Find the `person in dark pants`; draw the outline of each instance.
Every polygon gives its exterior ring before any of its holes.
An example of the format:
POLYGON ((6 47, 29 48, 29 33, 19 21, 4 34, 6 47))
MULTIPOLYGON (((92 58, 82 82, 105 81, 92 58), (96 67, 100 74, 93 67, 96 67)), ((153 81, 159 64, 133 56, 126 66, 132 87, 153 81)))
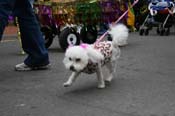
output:
POLYGON ((8 21, 8 17, 12 12, 18 19, 18 21, 21 34, 22 46, 24 50, 28 55, 24 62, 15 66, 15 70, 18 71, 38 70, 41 69, 48 69, 50 66, 48 52, 46 48, 45 47, 44 40, 42 34, 40 30, 39 23, 36 18, 34 12, 32 8, 32 5, 30 0, 0 0, 0 40, 2 39, 2 35, 6 25, 7 25, 8 21))

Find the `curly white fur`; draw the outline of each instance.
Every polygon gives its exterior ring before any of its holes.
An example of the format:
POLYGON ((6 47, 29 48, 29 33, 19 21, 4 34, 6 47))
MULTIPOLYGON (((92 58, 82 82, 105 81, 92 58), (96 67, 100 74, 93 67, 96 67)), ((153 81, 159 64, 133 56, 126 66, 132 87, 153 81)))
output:
POLYGON ((125 25, 121 24, 118 24, 114 26, 112 25, 110 25, 110 30, 107 32, 112 36, 113 40, 113 45, 116 46, 122 46, 127 44, 128 34, 129 36, 128 29, 125 25))

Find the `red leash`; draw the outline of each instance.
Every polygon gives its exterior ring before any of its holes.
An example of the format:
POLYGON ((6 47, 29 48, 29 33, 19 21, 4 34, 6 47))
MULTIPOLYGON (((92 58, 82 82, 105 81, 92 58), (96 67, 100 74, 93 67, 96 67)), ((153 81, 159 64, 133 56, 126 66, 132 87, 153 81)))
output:
MULTIPOLYGON (((116 24, 129 12, 129 8, 114 22, 114 24, 116 24)), ((101 35, 99 39, 96 39, 98 40, 94 43, 96 44, 100 42, 108 33, 108 29, 103 35, 101 35)), ((137 4, 139 0, 135 0, 131 6, 130 8, 131 8, 137 4)))

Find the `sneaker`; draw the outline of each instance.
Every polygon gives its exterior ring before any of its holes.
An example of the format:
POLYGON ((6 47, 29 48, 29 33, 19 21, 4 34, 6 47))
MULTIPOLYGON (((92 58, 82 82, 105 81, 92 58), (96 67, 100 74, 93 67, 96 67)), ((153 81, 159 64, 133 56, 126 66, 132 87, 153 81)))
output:
POLYGON ((17 64, 15 67, 15 71, 25 71, 38 70, 42 70, 49 69, 50 68, 50 64, 42 66, 31 67, 26 65, 25 63, 19 63, 21 64, 17 64))

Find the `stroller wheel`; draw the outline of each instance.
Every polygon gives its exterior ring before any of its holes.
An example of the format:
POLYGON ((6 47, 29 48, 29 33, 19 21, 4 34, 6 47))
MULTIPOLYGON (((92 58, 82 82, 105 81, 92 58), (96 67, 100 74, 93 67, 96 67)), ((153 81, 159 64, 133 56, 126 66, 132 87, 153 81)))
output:
POLYGON ((149 33, 149 29, 146 29, 145 31, 145 35, 148 35, 149 33))
POLYGON ((48 48, 50 47, 53 41, 53 36, 51 35, 49 36, 46 37, 46 35, 44 39, 45 39, 45 47, 48 48))
POLYGON ((165 30, 165 34, 167 37, 170 33, 170 28, 167 28, 166 32, 165 30))
POLYGON ((156 31, 157 31, 157 34, 160 34, 160 31, 158 27, 156 31))
POLYGON ((43 37, 45 41, 44 40, 45 44, 45 47, 48 48, 50 47, 53 41, 54 36, 52 32, 52 29, 50 27, 46 26, 42 27, 41 26, 41 31, 43 35, 43 37))
POLYGON ((140 29, 139 34, 142 35, 143 35, 144 31, 144 29, 140 29))
POLYGON ((69 45, 79 45, 80 43, 80 39, 75 29, 73 28, 68 27, 66 28, 62 31, 61 32, 59 36, 59 41, 60 47, 64 50, 66 50, 69 45))
POLYGON ((98 34, 96 27, 92 25, 87 25, 89 26, 84 26, 81 30, 80 35, 82 42, 90 44, 92 44, 96 41, 97 37, 97 32, 98 34))
POLYGON ((166 30, 162 28, 160 31, 160 35, 163 36, 165 31, 166 30))

